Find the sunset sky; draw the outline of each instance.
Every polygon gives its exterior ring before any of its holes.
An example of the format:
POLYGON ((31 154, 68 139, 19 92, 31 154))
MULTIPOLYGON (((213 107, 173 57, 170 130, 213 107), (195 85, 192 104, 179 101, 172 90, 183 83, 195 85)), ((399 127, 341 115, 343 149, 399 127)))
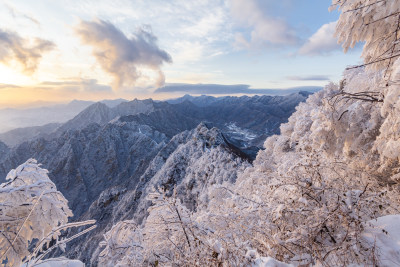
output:
MULTIPOLYGON (((356 48, 344 55, 332 35, 339 15, 338 11, 328 12, 330 0, 200 0, 196 1, 178 0, 169 1, 157 0, 115 0, 111 1, 89 0, 72 1, 64 0, 0 0, 0 108, 20 106, 33 102, 65 102, 73 99, 92 100, 123 98, 151 98, 161 99, 191 92, 179 91, 160 92, 157 88, 172 84, 192 84, 245 85, 253 89, 286 88, 302 86, 322 86, 331 81, 337 82, 346 66, 360 63, 361 48, 356 48)), ((230 87, 226 86, 224 93, 229 94, 230 87)))

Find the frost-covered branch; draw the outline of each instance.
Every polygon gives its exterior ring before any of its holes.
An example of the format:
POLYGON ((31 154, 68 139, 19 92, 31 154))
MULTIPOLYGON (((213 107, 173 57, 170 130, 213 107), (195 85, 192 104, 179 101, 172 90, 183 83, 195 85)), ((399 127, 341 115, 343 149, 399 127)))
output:
POLYGON ((368 67, 376 70, 385 69, 385 77, 390 80, 390 74, 393 70, 393 63, 400 55, 400 50, 398 45, 399 37, 399 22, 400 6, 397 0, 351 0, 345 1, 333 0, 330 10, 336 9, 338 6, 342 13, 337 24, 336 33, 339 42, 343 44, 343 48, 347 51, 349 47, 354 47, 357 42, 365 42, 362 56, 364 59, 365 63, 360 65, 351 68, 368 67))
MULTIPOLYGON (((6 178, 7 182, 0 185, 0 252, 0 259, 5 266, 20 266, 23 261, 29 266, 38 263, 50 251, 49 246, 52 240, 57 240, 56 246, 61 246, 71 239, 59 240, 58 239, 62 232, 71 227, 82 226, 95 223, 95 221, 89 221, 78 223, 67 224, 68 218, 73 215, 68 206, 68 202, 61 193, 57 191, 55 184, 51 181, 47 175, 48 171, 41 168, 33 158, 15 169, 10 171, 6 178)), ((84 233, 96 227, 94 226, 82 231, 79 235, 84 233)))

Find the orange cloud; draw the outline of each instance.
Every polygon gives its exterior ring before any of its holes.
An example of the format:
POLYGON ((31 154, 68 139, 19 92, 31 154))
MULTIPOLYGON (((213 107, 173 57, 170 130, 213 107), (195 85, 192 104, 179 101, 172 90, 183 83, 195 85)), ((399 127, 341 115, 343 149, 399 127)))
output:
POLYGON ((55 48, 55 44, 47 40, 41 39, 39 38, 27 39, 20 37, 17 33, 13 32, 7 31, 0 29, 0 63, 8 65, 13 62, 19 63, 23 68, 23 72, 26 74, 32 74, 37 68, 39 64, 43 54, 55 48))
POLYGON ((62 81, 50 82, 44 82, 36 85, 28 86, 20 86, 8 84, 0 84, 0 108, 9 107, 16 107, 23 106, 30 103, 38 101, 51 102, 63 102, 75 99, 86 100, 100 100, 108 98, 115 98, 115 95, 110 86, 97 83, 97 80, 92 79, 73 78, 69 79, 66 79, 62 81))
POLYGON ((142 28, 129 38, 121 31, 109 22, 101 20, 95 21, 82 21, 75 28, 77 34, 81 39, 84 44, 90 45, 93 49, 93 54, 96 59, 104 70, 113 75, 115 79, 114 87, 117 89, 124 86, 133 86, 138 85, 138 80, 145 77, 140 70, 143 67, 154 71, 156 78, 153 82, 158 88, 163 85, 165 81, 164 75, 161 70, 161 65, 165 62, 172 62, 170 55, 165 51, 161 49, 157 46, 157 38, 152 34, 151 30, 147 27, 142 28))

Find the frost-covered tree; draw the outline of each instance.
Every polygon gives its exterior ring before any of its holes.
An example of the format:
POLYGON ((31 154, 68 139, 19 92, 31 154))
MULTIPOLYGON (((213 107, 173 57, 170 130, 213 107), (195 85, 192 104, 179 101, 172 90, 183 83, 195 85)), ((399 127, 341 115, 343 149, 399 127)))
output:
POLYGON ((118 223, 112 227, 113 228, 104 235, 105 241, 101 241, 100 245, 103 249, 99 256, 99 264, 102 266, 112 267, 127 266, 140 266, 144 261, 145 246, 143 245, 144 241, 143 231, 133 220, 127 220, 118 223))
POLYGON ((69 239, 59 239, 61 232, 71 227, 81 226, 94 223, 94 221, 90 221, 68 224, 68 218, 73 215, 68 206, 68 202, 65 198, 56 188, 55 184, 51 181, 47 175, 48 171, 41 168, 33 158, 26 162, 15 169, 9 172, 6 178, 6 182, 0 185, 0 259, 3 265, 8 266, 20 266, 23 262, 30 266, 38 263, 49 251, 50 242, 56 241, 56 246, 63 248, 69 239))
MULTIPOLYGON (((353 46, 360 41, 365 42, 362 55, 365 62, 366 70, 359 70, 350 74, 346 74, 343 85, 332 103, 341 113, 344 120, 348 117, 350 122, 355 121, 355 116, 350 117, 351 113, 358 115, 359 120, 364 119, 363 128, 368 136, 367 144, 369 148, 363 153, 371 158, 368 165, 378 171, 381 179, 398 181, 400 176, 398 175, 400 150, 400 143, 398 134, 400 122, 399 120, 400 72, 400 1, 396 0, 348 0, 344 1, 334 0, 331 8, 339 7, 342 12, 335 33, 345 49, 353 46), (361 100, 372 101, 374 105, 369 107, 369 116, 364 113, 357 113, 361 111, 353 100, 361 100), (354 105, 349 109, 347 104, 349 99, 354 105)), ((350 141, 346 143, 355 147, 358 144, 350 141)))
POLYGON ((383 102, 383 98, 391 95, 393 90, 398 91, 396 88, 390 88, 391 85, 399 85, 398 68, 398 60, 400 56, 400 8, 399 1, 395 0, 332 0, 331 10, 338 8, 342 13, 337 24, 335 35, 338 37, 338 41, 342 43, 344 50, 347 51, 350 47, 354 47, 357 42, 365 42, 362 55, 364 59, 364 64, 350 68, 366 67, 366 69, 381 72, 383 77, 376 85, 373 91, 366 91, 361 87, 355 92, 348 92, 341 86, 340 95, 347 99, 351 98, 361 100, 373 102, 383 102))
MULTIPOLYGON (((105 240, 100 246, 105 246, 99 257, 99 265, 104 266, 239 266, 245 264, 249 264, 254 260, 251 256, 241 253, 231 237, 223 238, 209 222, 205 223, 198 213, 190 212, 175 195, 167 198, 165 194, 154 192, 148 196, 155 204, 149 208, 149 215, 143 225, 139 226, 133 221, 123 221, 116 224, 105 236, 105 240), (229 242, 230 246, 224 242, 229 242)), ((243 243, 244 249, 248 248, 243 243)), ((235 235, 234 230, 230 234, 235 235)))
POLYGON ((394 62, 400 55, 400 46, 399 42, 400 34, 400 6, 398 0, 332 0, 331 10, 338 8, 342 12, 338 22, 335 35, 337 36, 339 42, 343 43, 343 46, 346 52, 350 47, 354 47, 357 42, 365 42, 365 44, 362 55, 365 61, 365 65, 376 70, 383 69, 390 70, 394 62))

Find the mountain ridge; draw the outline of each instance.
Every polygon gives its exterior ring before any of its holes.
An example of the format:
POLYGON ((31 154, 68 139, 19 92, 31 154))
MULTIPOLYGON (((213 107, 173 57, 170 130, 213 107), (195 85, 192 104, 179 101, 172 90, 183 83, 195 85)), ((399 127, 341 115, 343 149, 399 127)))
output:
POLYGON ((282 97, 263 96, 259 97, 227 97, 203 107, 199 106, 188 100, 175 104, 150 100, 135 100, 123 103, 111 108, 102 103, 95 103, 84 110, 72 119, 47 136, 24 142, 12 148, 4 147, 4 154, 0 161, 0 177, 5 177, 6 171, 14 168, 30 158, 34 158, 50 171, 49 176, 63 195, 68 199, 70 207, 75 215, 73 220, 95 219, 99 222, 97 230, 89 234, 91 242, 71 242, 68 256, 77 257, 89 263, 98 250, 97 243, 111 226, 120 220, 133 218, 139 222, 146 217, 148 205, 147 194, 155 188, 159 188, 169 195, 176 189, 183 202, 190 210, 207 200, 198 198, 200 191, 210 183, 221 183, 235 180, 238 167, 250 164, 266 136, 279 132, 278 125, 286 121, 299 103, 306 100, 306 96, 298 94, 282 97))

